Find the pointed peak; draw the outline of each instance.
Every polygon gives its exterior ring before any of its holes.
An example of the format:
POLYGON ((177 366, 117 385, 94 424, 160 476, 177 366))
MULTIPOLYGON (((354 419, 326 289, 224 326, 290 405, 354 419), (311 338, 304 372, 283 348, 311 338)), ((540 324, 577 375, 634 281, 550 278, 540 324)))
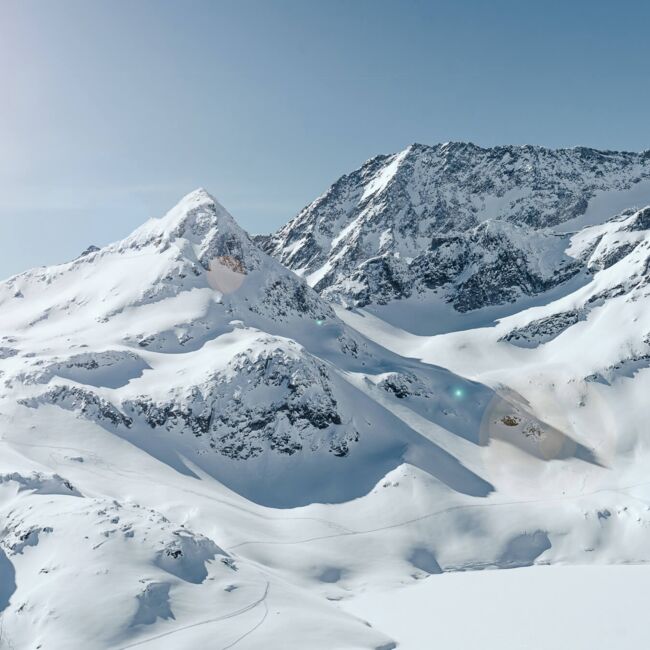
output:
POLYGON ((208 191, 208 190, 201 186, 192 191, 187 194, 186 197, 194 196, 201 197, 205 197, 214 200, 214 198, 208 191))
POLYGON ((235 225, 235 220, 225 208, 219 203, 217 199, 206 190, 201 187, 183 196, 180 200, 160 221, 165 223, 166 226, 171 226, 178 222, 183 222, 187 221, 187 217, 192 215, 205 214, 212 216, 215 221, 226 219, 225 220, 235 225))
POLYGON ((201 238, 216 229, 222 232, 229 232, 240 237, 248 238, 247 234, 238 225, 230 213, 204 188, 199 188, 182 197, 177 204, 162 217, 150 219, 133 233, 131 237, 140 240, 144 239, 149 240, 156 238, 175 239, 183 237, 192 239, 201 238))
POLYGON ((209 268, 212 259, 219 256, 227 256, 237 261, 238 266, 248 269, 259 267, 262 254, 251 240, 249 236, 236 222, 227 210, 205 189, 199 188, 186 195, 170 210, 162 217, 149 220, 118 245, 122 248, 141 248, 152 245, 165 252, 172 244, 185 255, 198 260, 205 268, 209 268))
POLYGON ((462 152, 476 151, 481 150, 481 147, 470 141, 450 141, 436 145, 435 147, 440 151, 446 154, 462 152))
POLYGON ((219 205, 219 203, 213 195, 209 193, 204 187, 199 187, 184 196, 180 199, 179 204, 190 203, 213 203, 219 205))

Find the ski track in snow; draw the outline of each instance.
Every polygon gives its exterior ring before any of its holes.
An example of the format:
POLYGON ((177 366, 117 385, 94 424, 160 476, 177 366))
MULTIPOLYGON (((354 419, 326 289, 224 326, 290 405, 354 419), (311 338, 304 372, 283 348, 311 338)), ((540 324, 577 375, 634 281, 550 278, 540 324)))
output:
POLYGON ((268 605, 265 599, 263 603, 264 607, 264 612, 260 620, 250 629, 240 636, 240 637, 230 644, 224 647, 223 650, 228 650, 233 647, 239 643, 245 638, 249 636, 254 633, 257 629, 261 627, 267 618, 269 612, 268 605))
POLYGON ((194 628, 238 617, 252 610, 262 603, 265 605, 265 612, 261 620, 252 628, 232 643, 222 648, 222 650, 226 650, 233 647, 244 638, 253 632, 262 625, 268 613, 268 608, 265 602, 270 589, 270 583, 267 581, 264 591, 261 597, 249 604, 235 611, 228 614, 186 625, 155 636, 120 647, 119 650, 128 650, 131 648, 144 646, 150 643, 179 633, 194 628))
MULTIPOLYGON (((186 494, 192 494, 227 507, 238 512, 243 512, 256 518, 271 522, 290 522, 295 521, 316 522, 347 532, 353 532, 340 524, 326 519, 315 517, 291 516, 282 517, 266 515, 256 510, 248 509, 240 503, 234 503, 214 496, 208 493, 190 489, 184 486, 178 488, 186 494)), ((77 447, 47 445, 21 442, 4 437, 0 437, 0 441, 4 440, 16 446, 64 450, 85 456, 104 467, 112 475, 117 474, 139 482, 154 486, 157 484, 155 480, 144 477, 137 472, 120 468, 100 458, 93 451, 77 447)), ((59 465, 58 459, 51 457, 53 464, 59 465)))
MULTIPOLYGON (((565 501, 570 501, 603 493, 615 493, 650 485, 650 481, 623 487, 604 488, 575 495, 568 495, 560 497, 548 497, 539 499, 521 500, 494 503, 462 504, 431 512, 424 515, 400 522, 362 531, 352 531, 291 541, 277 540, 260 541, 256 540, 242 542, 228 547, 232 550, 251 545, 295 545, 328 539, 352 536, 360 536, 403 527, 440 515, 455 511, 474 509, 504 507, 510 506, 555 503, 565 501)), ((640 499, 644 503, 649 503, 640 499)))

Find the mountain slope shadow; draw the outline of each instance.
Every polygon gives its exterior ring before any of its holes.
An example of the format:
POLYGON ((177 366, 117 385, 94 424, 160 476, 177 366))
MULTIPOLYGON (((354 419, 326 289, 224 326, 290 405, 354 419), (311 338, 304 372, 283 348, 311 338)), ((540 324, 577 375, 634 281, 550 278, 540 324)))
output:
MULTIPOLYGON (((318 420, 310 430, 298 416, 304 414, 304 403, 290 404, 276 400, 279 392, 271 393, 265 385, 263 391, 276 396, 268 403, 269 431, 260 436, 253 420, 232 439, 221 440, 219 431, 211 426, 227 404, 219 400, 207 402, 212 413, 204 429, 192 429, 190 420, 182 418, 183 412, 151 422, 136 410, 129 411, 132 417, 126 415, 112 402, 86 391, 81 393, 85 400, 59 399, 58 392, 49 392, 22 404, 30 408, 57 406, 70 417, 81 417, 112 435, 117 435, 164 464, 189 477, 198 479, 201 473, 208 475, 251 501, 270 507, 289 508, 315 503, 340 503, 365 495, 389 472, 405 462, 420 468, 453 490, 470 496, 484 497, 493 491, 493 486, 468 468, 457 458, 417 431, 343 377, 333 371, 328 377, 332 412, 327 411, 334 426, 327 420, 318 420), (288 417, 298 418, 286 439, 288 417), (238 454, 240 447, 246 455, 238 454), (252 451, 245 444, 253 444, 252 451)), ((166 413, 164 409, 154 405, 156 413, 166 413)), ((258 391, 250 400, 260 400, 258 391)))
POLYGON ((214 449, 203 438, 167 432, 155 433, 155 444, 148 427, 135 423, 131 430, 118 429, 119 435, 164 463, 185 474, 196 477, 200 471, 216 479, 235 492, 254 502, 268 507, 291 508, 316 503, 341 503, 367 494, 387 473, 406 462, 424 470, 455 491, 472 496, 485 497, 493 491, 493 486, 461 463, 458 459, 418 433, 362 392, 339 378, 337 396, 340 412, 348 415, 348 423, 359 431, 359 440, 350 444, 348 452, 341 456, 324 446, 309 448, 307 439, 303 449, 294 453, 280 453, 269 448, 257 456, 245 459, 230 458, 214 449))
POLYGON ((481 439, 483 444, 488 444, 492 438, 503 440, 536 458, 545 461, 575 458, 596 466, 604 467, 592 449, 588 448, 566 433, 535 416, 531 411, 527 400, 513 389, 503 388, 496 393, 494 398, 485 410, 481 427, 481 439))
POLYGON ((16 589, 15 570, 13 565, 6 555, 4 551, 0 548, 0 614, 8 607, 11 598, 16 589))
MULTIPOLYGON (((258 249, 224 209, 203 190, 189 194, 162 219, 149 221, 124 240, 106 247, 86 261, 21 276, 20 283, 55 311, 58 283, 90 287, 89 277, 114 289, 109 311, 90 294, 77 311, 95 320, 101 312, 101 330, 84 332, 90 347, 101 336, 103 346, 114 340, 147 349, 150 367, 138 377, 98 388, 84 376, 75 376, 86 384, 48 384, 44 393, 18 400, 25 407, 54 406, 124 439, 189 478, 207 474, 247 498, 263 505, 289 508, 316 502, 341 503, 368 493, 387 473, 406 461, 424 470, 455 491, 481 497, 493 491, 491 485, 346 379, 354 358, 359 366, 391 372, 391 364, 370 358, 375 348, 360 341, 305 282, 258 249), (215 287, 212 261, 228 259, 227 280, 233 272, 239 279, 236 285, 215 287), (130 281, 113 286, 115 264, 130 281), (39 272, 53 282, 43 297, 39 272)), ((442 384, 452 381, 451 374, 441 370, 430 379, 432 400, 442 407, 442 384)), ((71 319, 59 319, 62 335, 75 326, 71 319)), ((29 307, 40 314, 44 306, 34 297, 29 307)), ((14 285, 6 285, 5 292, 15 295, 14 285)), ((25 321, 24 306, 17 322, 25 321)))

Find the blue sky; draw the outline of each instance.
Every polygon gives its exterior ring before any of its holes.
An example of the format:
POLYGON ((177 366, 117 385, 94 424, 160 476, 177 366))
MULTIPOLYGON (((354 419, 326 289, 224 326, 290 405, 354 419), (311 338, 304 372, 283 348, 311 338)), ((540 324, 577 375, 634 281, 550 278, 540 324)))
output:
POLYGON ((162 214, 183 194, 200 185, 210 190, 250 232, 269 232, 285 222, 337 178, 375 154, 399 150, 413 142, 472 141, 481 145, 535 143, 554 147, 579 145, 632 150, 650 149, 650 4, 644 1, 420 0, 269 0, 259 1, 1 0, 0 19, 0 278, 32 266, 71 259, 92 242, 100 245, 124 236, 148 217, 162 214))

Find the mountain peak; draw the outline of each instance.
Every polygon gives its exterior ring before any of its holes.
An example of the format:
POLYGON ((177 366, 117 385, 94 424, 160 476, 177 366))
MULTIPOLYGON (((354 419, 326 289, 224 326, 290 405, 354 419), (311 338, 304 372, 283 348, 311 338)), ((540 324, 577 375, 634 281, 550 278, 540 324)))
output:
POLYGON ((156 224, 167 232, 175 236, 182 236, 184 232, 190 229, 203 231, 212 227, 235 229, 239 230, 242 235, 246 236, 244 232, 238 225, 230 213, 204 188, 199 188, 184 196, 177 204, 160 219, 155 220, 156 224))
POLYGON ((207 269, 210 259, 216 255, 234 255, 239 259, 249 258, 249 264, 257 266, 258 251, 248 235, 237 223, 230 213, 204 188, 199 188, 182 197, 179 202, 161 218, 150 219, 123 242, 130 247, 140 248, 152 244, 160 245, 164 248, 173 243, 184 248, 191 248, 203 266, 207 269))
POLYGON ((461 293, 467 293, 466 309, 514 299, 520 290, 528 295, 577 273, 579 268, 556 250, 559 239, 577 225, 601 222, 615 215, 620 206, 641 205, 650 201, 650 161, 643 154, 607 152, 587 148, 551 149, 527 144, 484 148, 470 142, 446 142, 431 146, 415 142, 399 153, 377 156, 343 177, 266 242, 263 248, 306 279, 308 283, 330 299, 349 304, 367 304, 410 295, 416 286, 418 293, 443 291, 456 306, 461 293), (544 251, 538 257, 558 262, 554 279, 529 251, 530 247, 544 251), (485 280, 488 276, 503 286, 512 286, 512 291, 486 290, 485 280), (510 250, 501 250, 504 238, 493 233, 515 234, 510 250), (486 250, 499 248, 501 257, 491 258, 486 250), (524 271, 521 260, 525 258, 530 264, 524 271))

